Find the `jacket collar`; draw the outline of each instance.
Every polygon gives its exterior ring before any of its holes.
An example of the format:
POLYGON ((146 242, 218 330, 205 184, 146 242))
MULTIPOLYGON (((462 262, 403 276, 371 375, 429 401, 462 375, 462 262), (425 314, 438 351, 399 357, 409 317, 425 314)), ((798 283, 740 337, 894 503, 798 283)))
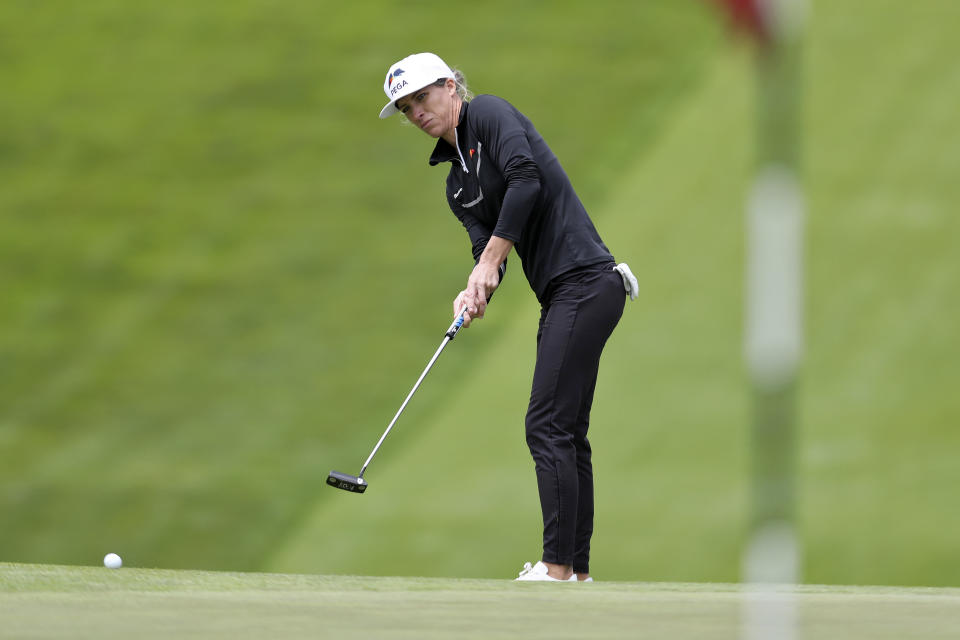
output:
MULTIPOLYGON (((456 149, 441 137, 437 141, 436 145, 430 157, 429 162, 430 166, 434 166, 442 162, 446 162, 459 161, 461 156, 456 149)), ((464 140, 467 128, 467 112, 469 104, 467 101, 463 101, 461 107, 457 129, 458 139, 464 140)))

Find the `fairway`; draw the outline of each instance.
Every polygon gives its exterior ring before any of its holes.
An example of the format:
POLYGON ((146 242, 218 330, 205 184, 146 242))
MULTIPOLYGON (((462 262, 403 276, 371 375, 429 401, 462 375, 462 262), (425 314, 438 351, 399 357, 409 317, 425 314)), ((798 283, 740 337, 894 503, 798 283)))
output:
MULTIPOLYGON (((520 584, 507 580, 460 580, 429 578, 392 578, 127 569, 115 571, 100 568, 0 563, 0 635, 5 638, 274 638, 278 637, 471 638, 740 638, 744 592, 739 585, 666 583, 520 584)), ((960 590, 801 586, 794 595, 801 638, 954 638, 960 623, 960 590)), ((775 601, 788 597, 777 591, 755 597, 775 601)))

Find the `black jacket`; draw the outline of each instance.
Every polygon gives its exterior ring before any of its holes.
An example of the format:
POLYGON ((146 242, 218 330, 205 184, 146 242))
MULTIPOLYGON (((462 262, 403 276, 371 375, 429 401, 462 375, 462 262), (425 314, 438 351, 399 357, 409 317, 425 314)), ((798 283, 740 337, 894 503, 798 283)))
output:
POLYGON ((528 118, 503 99, 489 95, 479 95, 471 103, 463 102, 457 129, 458 150, 440 137, 430 159, 431 166, 448 161, 452 163, 447 179, 447 198, 451 209, 467 230, 471 240, 474 259, 478 260, 492 234, 513 241, 528 281, 541 302, 551 279, 576 268, 614 260, 602 241, 558 160, 528 118))

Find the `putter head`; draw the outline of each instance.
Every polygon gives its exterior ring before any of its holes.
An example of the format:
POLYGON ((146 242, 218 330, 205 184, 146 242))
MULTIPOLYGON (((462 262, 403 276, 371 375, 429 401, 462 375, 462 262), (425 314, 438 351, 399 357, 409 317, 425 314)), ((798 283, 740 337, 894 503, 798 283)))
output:
POLYGON ((368 485, 363 478, 342 473, 335 471, 331 471, 327 479, 327 484, 333 487, 351 492, 360 493, 364 493, 368 485))

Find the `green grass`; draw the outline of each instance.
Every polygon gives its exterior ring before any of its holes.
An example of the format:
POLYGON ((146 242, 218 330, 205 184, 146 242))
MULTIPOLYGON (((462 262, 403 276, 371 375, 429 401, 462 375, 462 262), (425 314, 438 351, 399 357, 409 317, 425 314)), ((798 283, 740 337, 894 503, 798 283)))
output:
MULTIPOLYGON (((612 2, 585 12, 580 2, 492 3, 492 8, 463 10, 468 38, 432 3, 340 5, 311 2, 138 3, 95 1, 0 4, 0 292, 0 560, 85 565, 117 550, 132 566, 483 578, 510 576, 539 552, 539 515, 534 477, 522 433, 538 309, 515 263, 485 320, 451 344, 367 474, 372 488, 362 497, 331 491, 322 482, 331 467, 354 474, 437 345, 471 263, 465 235, 442 201, 442 170, 425 166, 431 143, 414 129, 379 120, 382 75, 391 62, 415 50, 433 49, 464 70, 476 91, 503 94, 530 116, 558 154, 611 249, 641 277, 642 298, 630 305, 605 355, 591 429, 598 485, 594 571, 600 579, 736 582, 746 514, 749 404, 742 362, 743 206, 754 152, 752 66, 746 47, 730 45, 707 2, 612 2)), ((956 500, 960 370, 958 228, 957 44, 949 30, 960 5, 946 0, 918 4, 852 1, 814 3, 805 60, 803 169, 808 203, 807 350, 800 391, 800 514, 805 580, 815 583, 956 586, 960 568, 956 500)))
MULTIPOLYGON (((368 577, 155 570, 0 564, 0 621, 6 637, 55 638, 257 638, 296 637, 349 638, 617 638, 630 637, 719 640, 739 637, 746 602, 782 603, 789 596, 781 589, 747 591, 730 584, 646 583, 604 583, 559 585, 490 580, 368 577)), ((805 586, 792 595, 801 637, 853 640, 909 637, 924 640, 952 637, 960 618, 960 590, 805 586)))

